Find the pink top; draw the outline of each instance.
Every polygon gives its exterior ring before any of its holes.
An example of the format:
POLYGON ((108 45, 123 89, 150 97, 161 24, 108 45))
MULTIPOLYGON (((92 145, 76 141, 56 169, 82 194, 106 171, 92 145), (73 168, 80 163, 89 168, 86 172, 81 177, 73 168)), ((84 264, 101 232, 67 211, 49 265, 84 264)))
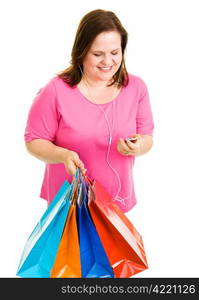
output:
MULTIPOLYGON (((127 87, 122 87, 118 96, 110 102, 103 104, 99 104, 100 108, 94 103, 87 99, 80 91, 76 85, 72 88, 56 75, 39 90, 31 106, 29 113, 24 137, 25 141, 29 142, 35 139, 46 139, 57 145, 68 149, 77 152, 84 164, 88 175, 92 179, 96 178, 107 190, 121 209, 125 212, 129 211, 137 202, 134 189, 132 169, 134 164, 135 156, 126 156, 122 155, 118 152, 116 147, 119 138, 126 138, 136 133, 148 135, 152 135, 154 126, 152 113, 147 88, 143 80, 137 76, 129 74, 129 83, 127 87), (109 131, 107 123, 103 113, 101 109, 103 109, 107 117, 111 130, 113 125, 112 142, 107 162, 107 155, 109 139, 109 131), (114 108, 114 124, 112 123, 113 110, 114 108), (116 195, 125 200, 120 200, 116 195)), ((72 176, 67 173, 63 163, 55 164, 46 163, 45 172, 41 189, 40 197, 45 199, 50 203, 65 180, 72 182, 72 176)))

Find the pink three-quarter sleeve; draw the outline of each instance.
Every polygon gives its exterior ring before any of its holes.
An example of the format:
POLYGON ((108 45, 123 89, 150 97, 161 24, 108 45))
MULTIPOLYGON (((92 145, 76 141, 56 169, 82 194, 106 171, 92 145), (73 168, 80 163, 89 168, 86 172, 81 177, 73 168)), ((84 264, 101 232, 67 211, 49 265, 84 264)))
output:
POLYGON ((59 118, 59 114, 57 106, 56 92, 54 84, 51 79, 48 83, 39 90, 34 99, 29 111, 27 122, 25 130, 24 138, 27 143, 35 139, 45 139, 54 142, 58 126, 59 118))
POLYGON ((137 134, 150 135, 152 136, 153 134, 154 125, 152 112, 149 97, 148 90, 144 82, 142 81, 143 86, 142 89, 143 91, 138 103, 138 106, 136 118, 136 132, 137 134))

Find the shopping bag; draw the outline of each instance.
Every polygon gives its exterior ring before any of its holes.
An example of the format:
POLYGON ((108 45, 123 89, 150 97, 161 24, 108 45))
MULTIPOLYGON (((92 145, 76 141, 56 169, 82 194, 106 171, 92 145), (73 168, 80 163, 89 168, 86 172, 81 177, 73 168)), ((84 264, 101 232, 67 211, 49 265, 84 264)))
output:
POLYGON ((88 205, 91 216, 101 240, 109 260, 112 266, 116 278, 130 277, 148 268, 142 237, 138 232, 134 226, 120 209, 113 201, 111 197, 104 187, 96 180, 90 180, 87 176, 88 187, 89 185, 88 198, 89 198, 88 205))
POLYGON ((65 181, 52 201, 29 237, 26 243, 22 254, 17 272, 17 276, 24 277, 39 278, 50 277, 50 271, 54 262, 54 261, 58 247, 65 223, 70 205, 70 199, 72 195, 73 188, 73 184, 70 184, 66 181, 65 181))
MULTIPOLYGON (((55 278, 77 278, 81 277, 81 269, 80 254, 78 234, 77 228, 76 211, 76 203, 78 195, 77 192, 77 187, 76 185, 73 195, 67 219, 65 225, 62 237, 60 241, 59 247, 57 253, 51 272, 50 277, 55 278)), ((78 174, 79 170, 75 173, 78 174)))
POLYGON ((81 181, 78 200, 77 202, 78 212, 78 228, 80 248, 81 265, 82 273, 82 277, 87 278, 97 278, 114 277, 113 271, 107 256, 94 225, 89 214, 87 203, 87 186, 83 178, 80 173, 81 181))

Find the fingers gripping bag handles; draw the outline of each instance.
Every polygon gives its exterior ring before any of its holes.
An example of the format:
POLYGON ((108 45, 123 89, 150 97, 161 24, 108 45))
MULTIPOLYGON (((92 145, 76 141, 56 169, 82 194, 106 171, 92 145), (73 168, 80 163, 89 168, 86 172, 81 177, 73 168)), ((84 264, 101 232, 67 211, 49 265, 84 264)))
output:
POLYGON ((67 219, 65 225, 63 233, 59 246, 54 264, 51 271, 50 277, 55 278, 77 278, 81 277, 81 269, 80 254, 78 234, 77 226, 76 213, 76 205, 80 180, 79 168, 74 176, 76 181, 74 187, 73 195, 71 201, 71 203, 67 219))
POLYGON ((73 185, 65 181, 52 201, 38 223, 29 237, 25 245, 21 258, 17 272, 17 275, 21 277, 42 278, 46 278, 50 277, 50 271, 53 265, 56 254, 60 240, 63 230, 66 218, 69 210, 70 204, 70 199, 72 195, 73 185))
POLYGON ((116 278, 127 278, 148 268, 144 247, 141 235, 138 232, 133 225, 119 208, 113 201, 111 197, 102 185, 96 180, 90 180, 87 176, 87 180, 89 187, 88 198, 89 196, 88 204, 90 213, 109 260, 113 268, 114 273, 116 278))
POLYGON ((87 187, 83 178, 81 173, 81 180, 80 191, 77 204, 78 212, 78 228, 80 248, 80 252, 82 273, 82 277, 87 278, 104 278, 106 277, 111 278, 115 277, 113 271, 107 256, 95 227, 90 216, 89 210, 87 206, 87 187))

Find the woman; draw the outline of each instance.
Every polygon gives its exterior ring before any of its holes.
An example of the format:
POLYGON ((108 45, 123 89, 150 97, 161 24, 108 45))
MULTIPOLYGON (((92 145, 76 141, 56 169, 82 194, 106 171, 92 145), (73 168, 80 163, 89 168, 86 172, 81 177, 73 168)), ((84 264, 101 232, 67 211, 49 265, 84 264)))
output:
POLYGON ((79 25, 72 50, 72 55, 71 65, 65 70, 57 74, 38 92, 30 109, 25 132, 25 138, 27 149, 31 154, 46 163, 45 172, 40 197, 45 199, 50 203, 65 179, 71 182, 77 166, 92 179, 96 178, 105 187, 119 207, 125 212, 129 211, 136 203, 132 172, 135 156, 142 155, 150 150, 153 142, 152 137, 154 125, 147 88, 143 80, 137 76, 127 73, 124 57, 128 36, 126 31, 117 17, 113 12, 98 9, 90 12, 83 17, 79 25), (126 139, 131 137, 135 137, 134 142, 126 139))

